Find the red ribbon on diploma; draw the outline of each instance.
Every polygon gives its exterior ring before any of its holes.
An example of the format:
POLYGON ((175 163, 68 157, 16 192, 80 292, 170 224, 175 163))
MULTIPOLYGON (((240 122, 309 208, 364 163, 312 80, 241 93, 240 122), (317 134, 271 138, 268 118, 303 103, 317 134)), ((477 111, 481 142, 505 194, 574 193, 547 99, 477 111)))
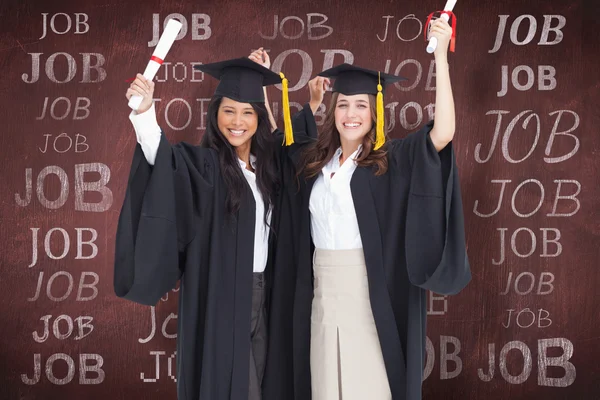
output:
POLYGON ((162 63, 165 61, 153 55, 150 60, 153 61, 154 61, 162 65, 162 63))
POLYGON ((434 14, 440 13, 440 17, 443 14, 447 14, 452 20, 451 25, 452 29, 452 33, 450 45, 450 51, 453 52, 455 51, 456 33, 456 29, 457 19, 455 15, 452 11, 437 11, 430 14, 427 19, 424 29, 424 33, 425 41, 427 41, 427 35, 429 26, 431 21, 434 14))
MULTIPOLYGON (((153 55, 150 60, 153 61, 154 61, 161 65, 164 63, 164 60, 157 57, 153 55)), ((125 82, 130 83, 134 81, 135 80, 135 76, 134 78, 127 79, 125 82)))

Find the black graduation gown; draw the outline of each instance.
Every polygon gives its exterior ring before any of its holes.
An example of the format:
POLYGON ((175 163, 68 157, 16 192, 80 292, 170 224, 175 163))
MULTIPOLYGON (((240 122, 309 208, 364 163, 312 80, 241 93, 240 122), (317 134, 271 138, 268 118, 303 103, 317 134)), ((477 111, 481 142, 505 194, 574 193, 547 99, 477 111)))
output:
MULTIPOLYGON (((162 134, 154 166, 148 164, 138 143, 134 152, 127 189, 118 224, 115 249, 114 288, 118 296, 146 305, 153 305, 180 280, 177 350, 178 400, 247 400, 249 384, 250 332, 255 216, 255 202, 250 188, 247 184, 236 219, 226 215, 226 186, 221 176, 218 155, 214 150, 182 143, 171 145, 162 134)), ((309 140, 301 134, 295 137, 296 144, 278 149, 274 161, 281 168, 286 169, 288 157, 309 140)), ((272 250, 274 235, 270 234, 270 258, 265 272, 269 283, 273 268, 272 250)), ((277 233, 278 196, 272 215, 271 224, 277 233)), ((276 131, 277 140, 282 142, 283 134, 276 131)))
MULTIPOLYGON (((362 240, 369 282, 370 299, 393 399, 398 400, 420 400, 425 353, 426 317, 426 290, 448 295, 458 293, 472 278, 466 251, 462 205, 457 169, 451 142, 438 154, 429 136, 433 121, 417 132, 409 134, 406 138, 386 142, 389 166, 386 174, 377 177, 370 168, 357 167, 351 179, 351 190, 362 240)), ((314 249, 310 233, 309 197, 315 179, 301 180, 298 187, 290 173, 285 184, 287 197, 282 203, 279 240, 275 259, 281 266, 287 263, 294 267, 275 271, 271 314, 275 313, 272 323, 278 323, 280 335, 270 337, 267 370, 272 373, 263 384, 264 391, 274 398, 304 400, 311 399, 310 368, 310 318, 313 293, 312 256, 314 249), (281 358, 291 350, 294 356, 291 362, 281 358), (275 369, 279 375, 275 381, 275 369)), ((304 115, 306 129, 317 129, 312 114, 308 112, 304 115)))

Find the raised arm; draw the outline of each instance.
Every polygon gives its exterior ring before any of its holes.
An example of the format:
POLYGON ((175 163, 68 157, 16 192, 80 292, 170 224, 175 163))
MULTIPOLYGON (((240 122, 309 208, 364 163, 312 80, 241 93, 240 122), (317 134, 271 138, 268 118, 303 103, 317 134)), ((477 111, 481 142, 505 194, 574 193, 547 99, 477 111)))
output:
POLYGON ((438 152, 445 148, 448 143, 452 140, 455 132, 455 109, 449 72, 448 55, 448 48, 452 33, 452 29, 444 19, 439 18, 433 22, 429 35, 438 38, 438 45, 434 53, 436 65, 436 89, 435 112, 435 122, 430 134, 431 139, 435 147, 438 152))
MULTIPOLYGON (((267 52, 261 47, 249 55, 249 59, 261 65, 266 68, 270 69, 271 64, 269 56, 267 52)), ((267 91, 266 87, 263 87, 264 94, 265 100, 265 105, 268 114, 272 132, 275 132, 277 129, 277 125, 270 106, 268 99, 267 91)))

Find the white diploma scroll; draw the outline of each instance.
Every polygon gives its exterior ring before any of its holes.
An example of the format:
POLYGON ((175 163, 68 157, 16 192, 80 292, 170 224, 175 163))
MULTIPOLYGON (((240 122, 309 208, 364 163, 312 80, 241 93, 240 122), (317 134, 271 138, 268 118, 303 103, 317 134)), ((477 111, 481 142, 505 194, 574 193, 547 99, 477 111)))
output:
MULTIPOLYGON (((429 40, 428 44, 426 49, 427 53, 433 53, 435 50, 437 46, 437 38, 433 37, 432 36, 429 40)), ((447 2, 444 8, 444 11, 452 11, 457 1, 458 0, 447 0, 447 2)), ((448 14, 443 13, 440 18, 444 18, 448 22, 449 18, 448 14)))
MULTIPOLYGON (((143 75, 146 79, 151 80, 154 78, 167 54, 179 33, 182 26, 182 23, 174 19, 170 19, 167 24, 157 44, 152 56, 145 69, 143 75)), ((135 95, 129 99, 128 106, 133 110, 137 110, 143 99, 141 96, 135 95)))

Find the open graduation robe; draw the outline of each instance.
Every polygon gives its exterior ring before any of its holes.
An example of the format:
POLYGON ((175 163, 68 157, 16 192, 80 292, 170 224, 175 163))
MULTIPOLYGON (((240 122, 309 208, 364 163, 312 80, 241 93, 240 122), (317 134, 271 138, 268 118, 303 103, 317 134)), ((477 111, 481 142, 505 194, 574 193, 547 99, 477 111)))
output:
MULTIPOLYGON (((383 176, 375 176, 371 168, 357 167, 351 179, 351 190, 362 240, 368 276, 370 299, 393 400, 420 400, 424 365, 426 332, 426 290, 446 295, 459 293, 471 279, 465 240, 462 203, 457 169, 451 142, 438 154, 428 134, 433 126, 433 120, 419 131, 409 134, 405 139, 387 141, 388 170, 383 176)), ((266 371, 262 387, 266 399, 311 400, 310 347, 311 308, 313 294, 312 256, 314 249, 311 239, 309 203, 311 190, 316 178, 296 180, 295 170, 284 171, 284 187, 280 213, 278 242, 274 262, 282 266, 274 271, 270 314, 271 329, 276 333, 269 337, 266 371), (292 352, 293 360, 286 359, 292 352)), ((311 112, 305 108, 295 120, 294 131, 306 130, 309 137, 316 137, 317 128, 311 112)), ((296 163, 298 153, 291 157, 296 163)))
MULTIPOLYGON (((118 224, 115 247, 114 288, 118 296, 146 305, 153 305, 180 280, 178 315, 177 361, 177 391, 179 400, 248 400, 250 349, 250 330, 255 219, 255 203, 250 188, 247 184, 240 209, 234 219, 226 214, 226 186, 221 175, 218 155, 215 150, 182 143, 171 145, 163 133, 154 166, 148 164, 138 143, 134 152, 127 189, 118 224)), ((289 160, 310 138, 295 134, 295 145, 288 147, 282 146, 276 153, 273 160, 281 170, 290 171, 289 160)), ((271 234, 268 266, 265 272, 269 283, 274 269, 272 253, 275 234, 271 234)), ((271 224, 278 232, 279 196, 273 210, 271 224)), ((284 134, 276 132, 278 142, 282 140, 284 134)), ((270 331, 269 336, 278 334, 270 331)), ((286 356, 291 359, 291 352, 286 356)))

